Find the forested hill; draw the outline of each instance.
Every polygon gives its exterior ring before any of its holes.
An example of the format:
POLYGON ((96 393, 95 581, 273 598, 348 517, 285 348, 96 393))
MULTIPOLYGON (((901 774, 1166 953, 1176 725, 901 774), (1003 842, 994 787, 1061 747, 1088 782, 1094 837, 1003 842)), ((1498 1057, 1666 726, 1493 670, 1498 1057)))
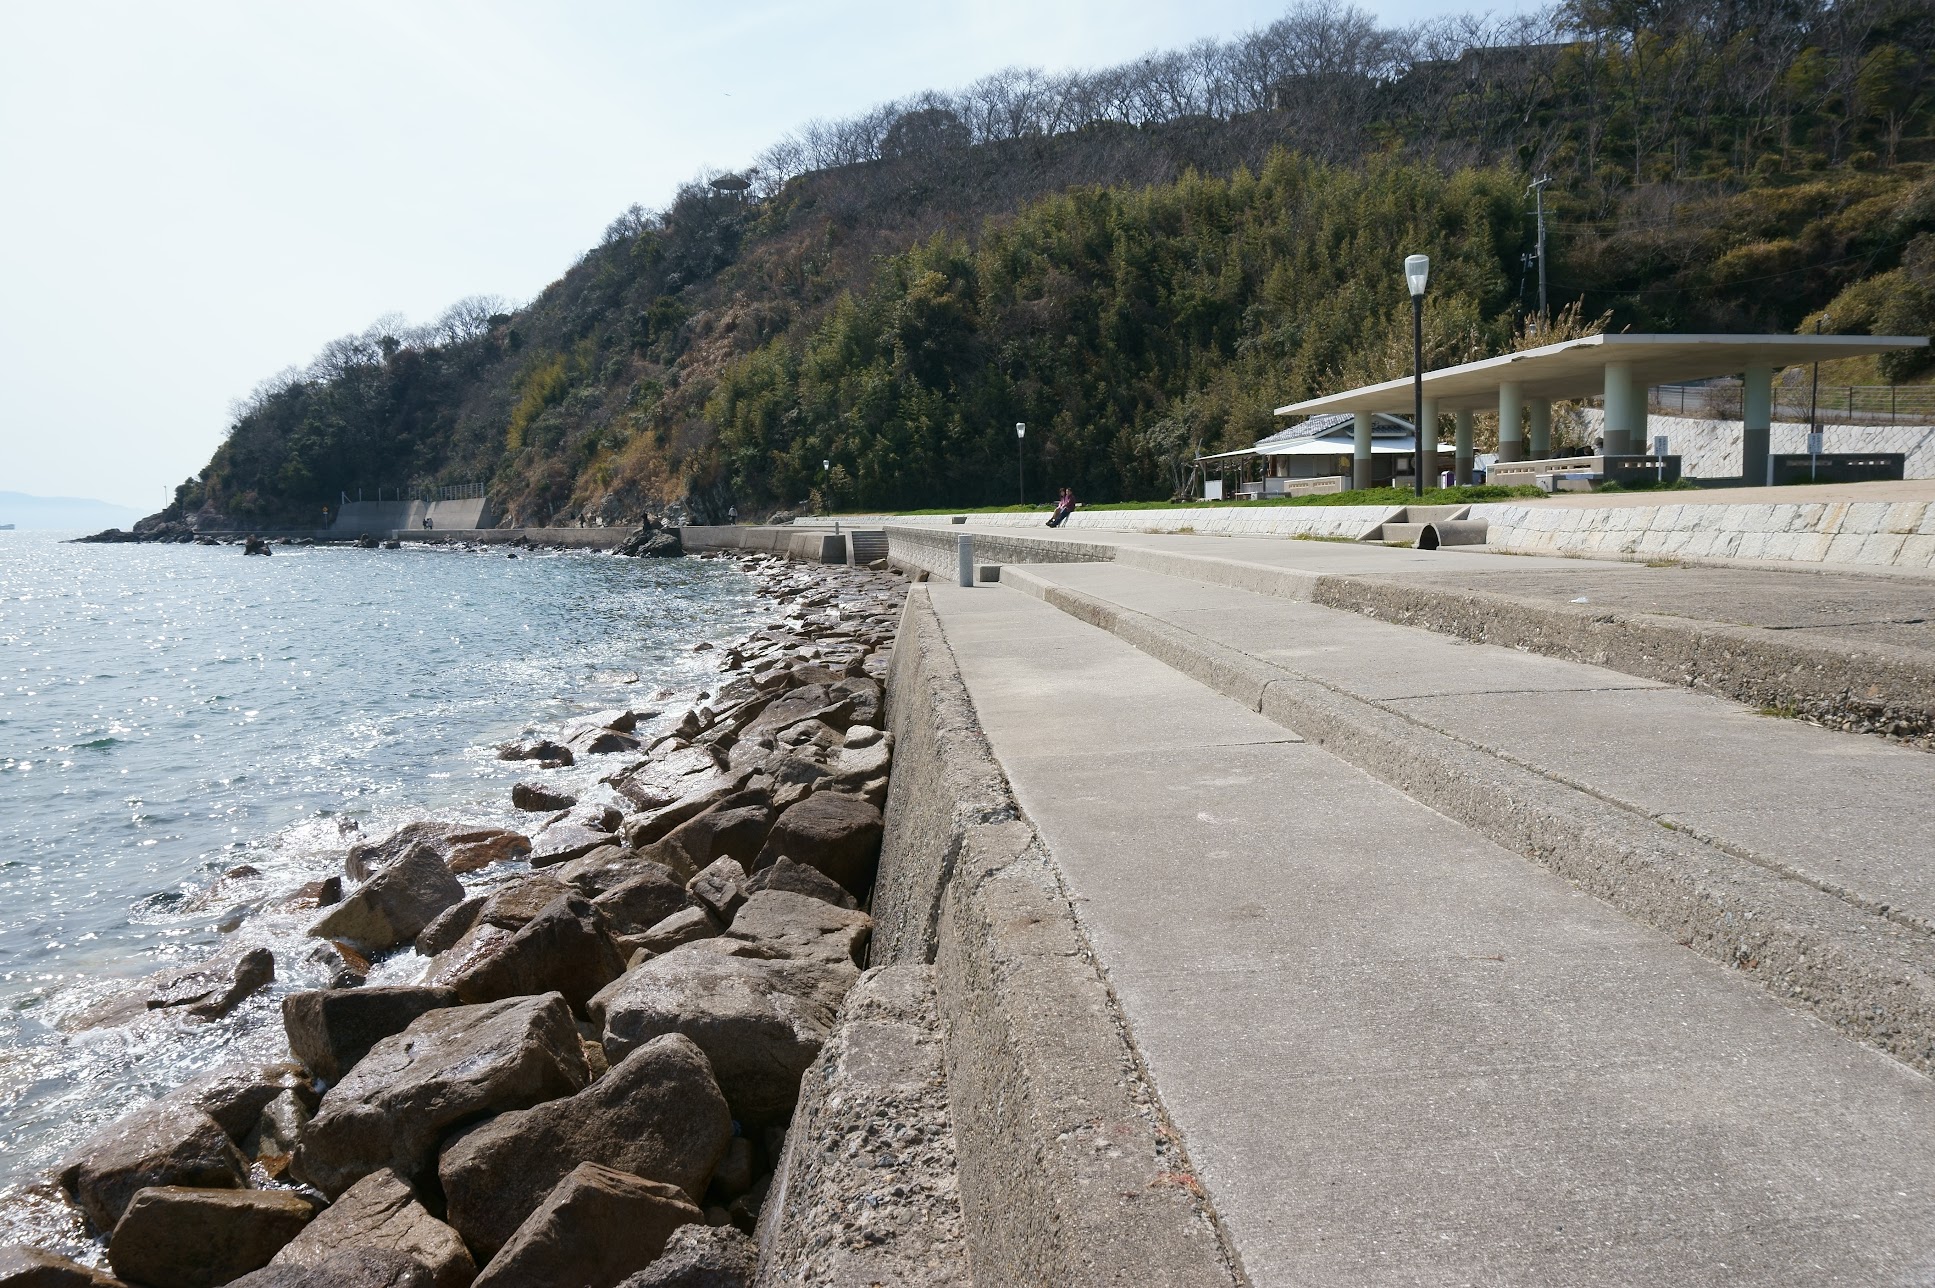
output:
MULTIPOLYGON (((789 135, 724 186, 688 186, 660 213, 634 208, 537 300, 515 310, 472 299, 425 329, 383 322, 258 388, 201 476, 182 485, 165 518, 200 510, 251 522, 306 521, 341 495, 406 485, 487 482, 507 522, 625 521, 681 503, 698 519, 822 501, 841 508, 966 505, 1014 498, 1015 421, 1026 421, 1029 475, 1096 500, 1169 496, 1196 451, 1244 444, 1271 427, 1270 408, 1330 386, 1408 371, 1410 317, 1397 265, 1411 251, 1434 258, 1426 357, 1434 365, 1498 352, 1521 340, 1535 300, 1530 181, 1547 176, 1549 298, 1620 329, 1794 330, 1828 307, 1831 331, 1928 333, 1935 325, 1935 7, 1922 0, 1578 0, 1532 19, 1446 21, 1398 32, 1336 3, 1309 4, 1252 33, 1082 74, 1011 71, 789 135)), ((1910 381, 1928 374, 1900 358, 1855 378, 1910 381)))

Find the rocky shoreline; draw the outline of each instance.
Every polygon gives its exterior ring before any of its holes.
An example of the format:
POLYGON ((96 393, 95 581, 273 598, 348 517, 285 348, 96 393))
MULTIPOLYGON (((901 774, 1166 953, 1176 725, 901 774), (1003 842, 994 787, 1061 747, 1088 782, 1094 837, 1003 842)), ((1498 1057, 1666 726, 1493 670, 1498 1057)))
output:
MULTIPOLYGON (((366 532, 353 537, 280 536, 273 538, 230 530, 206 531, 178 521, 150 522, 145 520, 130 531, 114 528, 72 539, 77 544, 194 544, 202 546, 241 546, 245 555, 268 556, 274 553, 273 547, 339 547, 398 549, 405 543, 394 535, 380 538, 366 532)), ((616 553, 632 557, 674 557, 685 553, 679 527, 648 515, 636 527, 627 531, 624 540, 609 547, 616 553)), ((411 544, 476 552, 485 547, 472 539, 411 536, 411 544)), ((563 549, 523 535, 490 544, 513 550, 563 549)))
MULTIPOLYGON (((291 1061, 221 1068, 123 1116, 77 1149, 56 1178, 96 1241, 79 1261, 31 1248, 0 1249, 0 1285, 348 1285, 751 1285, 758 1265, 754 1235, 785 1157, 801 1085, 839 1077, 838 1024, 864 965, 893 748, 883 717, 883 686, 906 583, 890 574, 734 555, 785 616, 717 652, 721 683, 682 714, 611 711, 499 752, 533 768, 512 799, 534 822, 526 831, 419 821, 345 853, 342 874, 298 890, 330 986, 287 995, 281 1008, 291 1061), (595 794, 560 790, 546 771, 592 759, 612 765, 595 794)), ((220 1017, 275 978, 269 950, 240 947, 151 978, 119 1006, 124 1014, 168 1009, 201 1019, 220 1017)), ((878 981, 862 1011, 892 1012, 895 981, 878 981)))

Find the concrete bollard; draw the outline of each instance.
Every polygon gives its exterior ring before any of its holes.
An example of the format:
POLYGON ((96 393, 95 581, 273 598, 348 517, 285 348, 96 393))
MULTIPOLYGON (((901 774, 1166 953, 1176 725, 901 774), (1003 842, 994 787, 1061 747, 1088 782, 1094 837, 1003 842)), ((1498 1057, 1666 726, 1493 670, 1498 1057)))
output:
POLYGON ((975 575, 972 534, 964 534, 957 537, 958 569, 959 586, 972 588, 975 575))

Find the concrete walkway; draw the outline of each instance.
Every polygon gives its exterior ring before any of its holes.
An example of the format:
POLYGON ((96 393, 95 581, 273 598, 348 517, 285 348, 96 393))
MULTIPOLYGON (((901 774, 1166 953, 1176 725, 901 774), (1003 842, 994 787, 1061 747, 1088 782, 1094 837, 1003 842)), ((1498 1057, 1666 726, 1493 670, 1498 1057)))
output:
MULTIPOLYGON (((1835 1030, 1377 777, 1125 641, 1010 587, 934 587, 930 590, 986 733, 1023 809, 1054 856, 1148 1069, 1253 1284, 1851 1284, 1928 1282, 1935 1269, 1935 1089, 1925 1077, 1835 1030)), ((1906 839, 1920 824, 1842 818, 1792 839, 1763 824, 1768 810, 1805 824, 1808 798, 1768 776, 1677 774, 1642 738, 1698 698, 1610 672, 1525 655, 1501 685, 1498 652, 1353 616, 1107 565, 1057 565, 1027 573, 1085 583, 1089 597, 1139 601, 1138 619, 1215 643, 1226 666, 1298 667, 1303 684, 1491 760, 1527 756, 1583 781, 1553 791, 1608 791, 1741 837, 1848 885, 1840 895, 1734 860, 1840 909, 1872 896, 1935 907, 1906 839), (1601 744, 1553 712, 1572 702, 1625 733, 1601 744), (1447 651, 1423 666, 1386 631, 1447 651)), ((1922 754, 1730 712, 1691 759, 1703 765, 1765 740, 1856 790, 1867 768, 1911 776, 1922 754)))

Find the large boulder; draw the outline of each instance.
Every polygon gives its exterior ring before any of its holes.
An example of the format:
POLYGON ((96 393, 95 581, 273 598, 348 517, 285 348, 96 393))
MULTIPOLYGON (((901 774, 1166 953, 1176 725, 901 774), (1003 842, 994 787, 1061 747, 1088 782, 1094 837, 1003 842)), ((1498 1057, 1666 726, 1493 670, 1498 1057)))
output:
POLYGON ((315 1207, 293 1191, 213 1189, 167 1186, 137 1191, 113 1232, 107 1254, 117 1276, 152 1288, 216 1288, 265 1265, 310 1221, 315 1207))
POLYGON ((499 1250, 552 1189, 578 1162, 594 1162, 678 1187, 693 1201, 701 1197, 732 1136, 732 1118, 703 1051, 683 1036, 668 1035, 637 1048, 577 1095, 525 1110, 501 1114, 467 1131, 445 1147, 438 1165, 450 1221, 473 1249, 487 1256, 499 1250))
POLYGON ((758 1246, 745 1234, 730 1225, 717 1227, 689 1225, 678 1228, 668 1240, 663 1254, 648 1267, 623 1281, 619 1288, 753 1288, 758 1262, 758 1246))
POLYGON ((0 1288, 128 1288, 121 1280, 66 1258, 40 1249, 16 1245, 0 1249, 0 1288))
POLYGON ((756 865, 762 868, 782 855, 822 872, 858 898, 864 898, 872 883, 877 865, 883 831, 883 820, 879 810, 865 800, 833 792, 819 792, 789 807, 775 822, 756 865))
POLYGON ((601 846, 613 844, 616 838, 610 831, 595 828, 567 816, 541 829, 534 837, 529 860, 533 868, 541 868, 563 863, 582 856, 601 846))
POLYGON ((470 961, 461 973, 446 977, 462 1002, 475 1004, 516 996, 558 991, 576 1009, 582 1009, 591 996, 624 971, 624 961, 595 906, 576 892, 561 894, 525 925, 507 938, 494 942, 488 952, 470 961))
POLYGON ((412 1022, 403 1032, 378 1041, 346 1077, 327 1092, 297 1151, 295 1172, 330 1195, 340 1194, 362 1177, 386 1165, 411 1179, 420 1174, 440 1137, 449 1130, 493 1113, 530 1106, 581 1090, 590 1076, 570 1009, 563 996, 555 994, 432 1010, 412 1022))
POLYGON ((675 871, 694 875, 722 856, 748 862, 759 852, 773 824, 773 812, 762 795, 742 803, 736 795, 684 822, 661 839, 643 847, 640 852, 643 858, 662 863, 675 871))
POLYGON ((758 948, 735 941, 708 939, 642 962, 591 999, 589 1013, 602 1027, 606 1058, 615 1064, 639 1046, 669 1033, 683 1033, 705 1052, 736 1119, 754 1127, 784 1121, 792 1110, 801 1076, 829 1035, 842 1000, 860 973, 850 962, 747 956, 758 948))
POLYGON ((275 959, 269 948, 255 947, 220 952, 200 963, 160 972, 146 980, 145 1006, 150 1010, 174 1009, 201 1019, 212 1020, 225 1016, 249 996, 275 981, 275 959))
POLYGON ((828 686, 815 684, 798 687, 773 700, 741 732, 741 738, 775 737, 794 725, 807 720, 818 720, 840 730, 846 727, 853 704, 853 698, 828 686))
POLYGON ((434 1288, 465 1288, 477 1274, 472 1254, 455 1229, 434 1217, 423 1207, 411 1186, 389 1169, 378 1170, 358 1181, 275 1255, 272 1265, 299 1268, 321 1268, 342 1249, 351 1247, 402 1254, 427 1269, 434 1288))
POLYGON ((573 1288, 613 1288, 623 1279, 647 1266, 662 1253, 672 1232, 681 1226, 704 1221, 704 1215, 678 1188, 594 1163, 581 1163, 571 1170, 529 1216, 475 1282, 477 1288, 534 1288, 538 1285, 569 1285, 573 1288))
POLYGON ((719 935, 724 927, 706 907, 695 905, 682 908, 639 934, 625 937, 622 943, 630 952, 642 949, 654 954, 666 953, 685 944, 719 935))
POLYGON ((415 1259, 402 1253, 378 1249, 351 1247, 337 1252, 321 1263, 309 1266, 270 1265, 231 1282, 228 1288, 440 1288, 429 1271, 415 1259))
MULTIPOLYGON (((548 869, 545 874, 571 886, 587 897, 595 899, 645 871, 645 867, 636 854, 615 840, 577 858, 548 869)), ((663 870, 669 879, 677 880, 676 875, 658 865, 651 865, 663 870)))
POLYGON ((318 1078, 331 1083, 338 1081, 379 1041, 401 1032, 424 1013, 458 1004, 457 994, 450 988, 411 986, 381 986, 299 992, 285 997, 282 1005, 284 1024, 291 1052, 318 1078))
POLYGON ((813 896, 778 890, 764 890, 752 896, 739 911, 725 934, 730 939, 745 941, 758 947, 763 955, 848 962, 860 965, 873 927, 869 915, 839 907, 813 896))
POLYGON ((165 1099, 142 1105, 89 1138, 61 1170, 59 1180, 97 1229, 111 1232, 134 1195, 145 1188, 173 1185, 240 1189, 247 1183, 247 1165, 226 1131, 213 1117, 194 1106, 165 1099))
POLYGON ((344 861, 347 876, 362 882, 422 844, 431 847, 452 871, 470 870, 501 859, 513 858, 530 849, 527 836, 500 828, 430 821, 408 823, 380 840, 351 846, 344 861))
POLYGON ((633 875, 600 893, 593 901, 615 935, 634 935, 642 932, 683 908, 686 902, 686 890, 669 868, 654 862, 636 862, 630 865, 633 875))
POLYGON ((488 896, 481 894, 473 894, 439 914, 418 935, 414 941, 415 950, 421 956, 432 957, 452 947, 473 927, 488 896))
POLYGON ((857 906, 856 901, 843 887, 817 870, 795 862, 782 855, 770 866, 759 870, 747 879, 747 889, 750 894, 766 890, 778 890, 810 896, 849 910, 857 906))
POLYGON ((413 940, 441 911, 462 901, 466 893, 460 881, 448 871, 435 848, 420 844, 377 874, 319 919, 308 933, 325 939, 346 941, 370 954, 413 940))

